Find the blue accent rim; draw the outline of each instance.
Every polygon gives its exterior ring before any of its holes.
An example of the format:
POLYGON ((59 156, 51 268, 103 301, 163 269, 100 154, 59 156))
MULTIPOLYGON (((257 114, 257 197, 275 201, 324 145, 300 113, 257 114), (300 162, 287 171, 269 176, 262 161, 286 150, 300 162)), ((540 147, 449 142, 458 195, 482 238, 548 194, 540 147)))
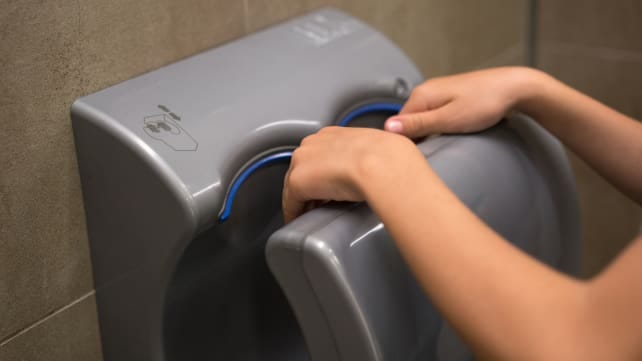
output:
MULTIPOLYGON (((281 161, 290 160, 292 156, 293 151, 284 151, 268 155, 260 159, 253 163, 240 174, 234 181, 226 198, 224 207, 219 219, 219 223, 225 222, 230 217, 233 203, 238 192, 243 183, 248 179, 250 175, 263 166, 281 161)), ((370 103, 359 107, 353 110, 341 119, 338 125, 343 127, 347 125, 356 118, 362 115, 378 112, 385 112, 393 115, 398 113, 402 109, 402 104, 392 103, 370 103)))
POLYGON ((241 186, 247 179, 250 175, 263 166, 285 160, 290 160, 292 155, 292 151, 285 151, 273 154, 272 154, 260 159, 251 165, 240 174, 234 182, 227 197, 223 211, 219 218, 219 222, 225 222, 230 216, 233 203, 237 193, 241 186))
POLYGON ((386 112, 392 115, 396 114, 400 112, 402 108, 402 104, 392 103, 372 103, 370 104, 366 104, 357 108, 353 110, 344 117, 338 124, 340 126, 346 126, 352 121, 359 116, 371 113, 378 112, 386 112))

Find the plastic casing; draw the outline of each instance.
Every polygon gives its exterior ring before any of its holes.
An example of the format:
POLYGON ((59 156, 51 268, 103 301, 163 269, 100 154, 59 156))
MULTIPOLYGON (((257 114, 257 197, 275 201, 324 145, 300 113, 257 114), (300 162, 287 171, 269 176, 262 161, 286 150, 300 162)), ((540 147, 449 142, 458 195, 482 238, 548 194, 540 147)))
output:
MULTIPOLYGON (((270 236, 266 251, 269 265, 284 289, 302 326, 313 360, 333 361, 348 360, 417 360, 464 361, 474 359, 472 354, 447 324, 443 322, 409 271, 382 223, 365 204, 351 206, 337 205, 313 211, 298 218, 270 236)), ((565 273, 576 275, 578 265, 580 233, 574 180, 562 146, 530 119, 521 115, 514 115, 494 128, 479 134, 442 136, 424 141, 418 145, 433 169, 462 202, 495 231, 528 254, 565 273)), ((463 289, 461 297, 468 297, 463 289)))

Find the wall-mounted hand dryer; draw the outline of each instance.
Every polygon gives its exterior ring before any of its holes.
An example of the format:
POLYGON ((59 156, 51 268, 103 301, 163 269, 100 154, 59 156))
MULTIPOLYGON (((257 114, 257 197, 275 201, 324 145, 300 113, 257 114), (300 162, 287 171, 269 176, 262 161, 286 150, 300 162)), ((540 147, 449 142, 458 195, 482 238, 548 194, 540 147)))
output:
MULTIPOLYGON (((280 211, 282 183, 291 150, 306 136, 329 124, 380 127, 384 119, 398 110, 411 89, 422 81, 422 76, 400 50, 378 32, 346 14, 327 7, 76 100, 71 110, 86 212, 103 349, 105 361, 263 360, 363 361, 378 360, 462 360, 471 357, 418 288, 381 224, 366 205, 329 206, 309 212, 284 228, 280 211)), ((453 191, 480 217, 511 242, 554 267, 572 273, 578 254, 578 224, 574 185, 564 153, 558 143, 526 117, 517 116, 488 131, 474 135, 433 137, 418 144, 430 163, 453 191)))

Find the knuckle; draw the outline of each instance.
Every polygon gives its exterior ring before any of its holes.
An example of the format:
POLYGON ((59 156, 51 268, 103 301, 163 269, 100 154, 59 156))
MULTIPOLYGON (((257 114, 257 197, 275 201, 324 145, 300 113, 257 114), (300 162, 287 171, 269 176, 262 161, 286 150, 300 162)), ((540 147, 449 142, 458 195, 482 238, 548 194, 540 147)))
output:
POLYGON ((421 113, 416 113, 411 115, 410 115, 406 124, 404 124, 404 128, 405 128, 411 131, 415 131, 420 126, 422 119, 421 113))
POLYGON ((290 174, 288 179, 287 186, 288 192, 292 192, 296 194, 298 194, 302 184, 304 180, 302 172, 298 170, 293 170, 290 174))
POLYGON ((424 91, 423 86, 424 86, 423 84, 418 86, 414 87, 410 93, 409 99, 412 99, 421 97, 424 91))
MULTIPOLYGON (((302 145, 303 145, 302 143, 301 146, 294 148, 292 152, 291 158, 294 159, 298 157, 303 147, 302 145)), ((301 142, 303 143, 303 141, 301 142)))
POLYGON ((429 91, 432 88, 433 80, 429 80, 419 84, 416 88, 415 86, 414 91, 416 91, 416 95, 419 96, 425 96, 429 91))
POLYGON ((297 167, 300 162, 300 160, 302 157, 302 152, 301 147, 295 149, 292 153, 290 161, 290 171, 293 171, 297 167))
POLYGON ((307 145, 313 140, 314 134, 310 134, 302 138, 301 143, 300 141, 300 146, 304 146, 307 145))
POLYGON ((322 135, 335 133, 337 130, 341 128, 335 125, 331 125, 321 128, 321 130, 316 134, 318 134, 322 135))

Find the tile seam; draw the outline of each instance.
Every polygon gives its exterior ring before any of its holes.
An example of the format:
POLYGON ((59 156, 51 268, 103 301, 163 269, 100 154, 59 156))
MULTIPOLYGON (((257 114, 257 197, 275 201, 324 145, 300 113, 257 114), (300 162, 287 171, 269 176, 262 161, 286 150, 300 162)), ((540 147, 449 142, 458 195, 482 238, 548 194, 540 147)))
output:
POLYGON ((250 31, 249 11, 249 7, 248 0, 243 0, 243 23, 245 32, 247 35, 250 31))
POLYGON ((526 16, 525 36, 526 46, 525 53, 526 65, 533 67, 537 67, 538 59, 538 55, 539 47, 538 49, 539 27, 539 0, 531 0, 527 3, 525 18, 526 16))
POLYGON ((83 301, 95 294, 95 290, 92 290, 66 305, 52 311, 47 314, 42 318, 23 328, 11 334, 4 339, 0 341, 0 348, 6 345, 17 338, 25 334, 39 326, 43 324, 54 317, 62 313, 83 301))

